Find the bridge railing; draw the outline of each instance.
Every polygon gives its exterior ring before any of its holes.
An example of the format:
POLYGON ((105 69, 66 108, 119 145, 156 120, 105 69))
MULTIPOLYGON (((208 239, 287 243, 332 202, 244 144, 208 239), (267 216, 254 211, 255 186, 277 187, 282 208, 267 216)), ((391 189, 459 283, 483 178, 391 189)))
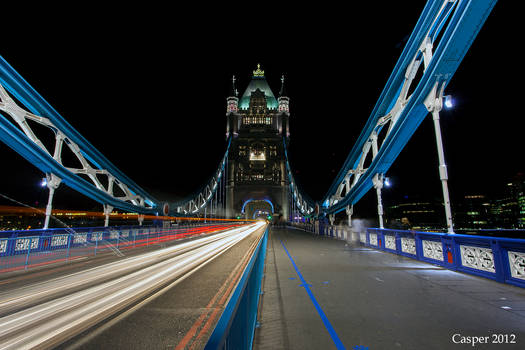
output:
POLYGON ((286 225, 287 228, 298 229, 308 232, 314 233, 318 233, 318 228, 316 231, 316 225, 312 223, 304 222, 291 222, 286 225))
POLYGON ((316 221, 315 223, 303 222, 291 222, 287 224, 287 228, 292 228, 301 230, 323 236, 331 237, 337 239, 348 241, 358 241, 358 236, 359 232, 356 231, 356 228, 350 227, 343 225, 331 225, 316 221))
POLYGON ((488 278, 502 283, 506 283, 525 288, 525 239, 516 239, 496 237, 409 231, 370 228, 365 232, 360 233, 359 241, 366 246, 401 255, 422 261, 442 266, 449 269, 488 278))
POLYGON ((219 230, 241 225, 241 222, 222 222, 217 223, 188 223, 182 226, 164 228, 160 226, 123 226, 57 229, 17 231, 8 231, 0 232, 0 273, 33 268, 51 264, 68 262, 78 259, 110 253, 122 256, 121 250, 143 247, 155 244, 161 245, 174 240, 215 232, 219 230))
POLYGON ((255 328, 257 323, 257 315, 262 283, 268 236, 268 227, 258 243, 251 258, 248 263, 224 311, 206 345, 204 350, 213 349, 252 349, 255 328))

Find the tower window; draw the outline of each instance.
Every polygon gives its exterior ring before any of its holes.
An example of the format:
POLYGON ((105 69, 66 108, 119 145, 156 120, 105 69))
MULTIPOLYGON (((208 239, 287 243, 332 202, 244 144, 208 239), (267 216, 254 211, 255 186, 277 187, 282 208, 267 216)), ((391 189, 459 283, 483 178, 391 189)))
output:
POLYGON ((265 153, 263 152, 256 153, 255 151, 251 151, 249 160, 252 161, 265 161, 266 159, 265 153))

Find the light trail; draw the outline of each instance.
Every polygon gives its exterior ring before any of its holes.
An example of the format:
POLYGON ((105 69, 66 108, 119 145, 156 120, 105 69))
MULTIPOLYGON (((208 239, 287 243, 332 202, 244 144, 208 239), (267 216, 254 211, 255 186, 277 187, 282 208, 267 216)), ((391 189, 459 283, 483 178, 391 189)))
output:
POLYGON ((6 315, 0 319, 0 349, 28 349, 36 347, 43 348, 52 347, 66 340, 159 289, 163 286, 193 272, 260 228, 264 224, 258 223, 229 230, 221 233, 119 261, 29 286, 16 289, 0 294, 0 315, 6 315))
POLYGON ((138 256, 124 259, 75 273, 17 289, 16 292, 0 292, 0 316, 4 316, 17 308, 39 303, 54 296, 55 297, 73 290, 78 287, 85 286, 95 282, 100 282, 114 278, 123 274, 132 272, 177 255, 223 238, 231 232, 236 232, 232 230, 200 239, 187 242, 170 247, 143 254, 138 256))
MULTIPOLYGON (((131 240, 122 237, 117 244, 102 240, 97 244, 96 249, 93 245, 82 247, 74 247, 75 256, 66 256, 66 249, 61 249, 46 251, 44 256, 37 250, 30 252, 35 255, 29 255, 29 264, 25 264, 27 257, 21 254, 12 256, 7 256, 9 264, 17 266, 4 268, 0 268, 0 273, 19 270, 77 259, 94 255, 94 249, 100 251, 105 249, 114 251, 112 252, 121 257, 121 251, 127 249, 132 249, 157 244, 161 244, 175 240, 204 234, 208 234, 243 225, 237 223, 227 224, 207 225, 202 227, 167 229, 161 231, 157 234, 144 234, 138 235, 131 240), (37 262, 33 262, 33 257, 46 259, 37 262), (83 254, 79 252, 86 252, 83 254)), ((51 240, 51 236, 46 239, 51 240)), ((2 265, 2 261, 0 261, 0 266, 2 265)))

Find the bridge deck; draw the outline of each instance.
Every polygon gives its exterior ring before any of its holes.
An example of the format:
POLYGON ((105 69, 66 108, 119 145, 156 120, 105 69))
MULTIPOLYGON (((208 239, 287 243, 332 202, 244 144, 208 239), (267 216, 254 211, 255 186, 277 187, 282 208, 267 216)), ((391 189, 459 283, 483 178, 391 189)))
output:
MULTIPOLYGON (((264 229, 260 228, 255 231, 196 271, 165 283, 122 310, 101 322, 96 324, 59 345, 52 347, 59 349, 198 349, 203 348, 221 315, 227 302, 244 270, 264 229)), ((66 265, 48 266, 42 269, 31 270, 26 273, 20 272, 3 275, 0 279, 0 296, 13 295, 21 288, 31 288, 58 278, 88 271, 107 263, 119 262, 120 258, 113 255, 100 255, 95 258, 78 261, 66 265)), ((108 279, 102 281, 95 279, 87 285, 78 286, 69 291, 56 295, 42 296, 43 300, 30 302, 0 315, 2 317, 54 299, 66 295, 71 295, 75 292, 100 285, 108 279)), ((154 245, 125 252, 127 257, 138 256, 159 250, 162 245, 154 245)), ((150 266, 139 265, 131 271, 120 272, 109 279, 114 280, 150 266)), ((198 238, 182 241, 171 242, 166 245, 175 247, 184 242, 197 241, 198 238)), ((195 254, 198 248, 178 256, 195 254)), ((154 263, 159 267, 165 256, 154 263)), ((66 339, 76 333, 74 330, 68 333, 66 339)), ((214 237, 214 233, 203 237, 214 237)))
POLYGON ((461 341, 461 336, 489 337, 487 341, 492 342, 494 334, 515 335, 517 344, 476 344, 475 349, 523 349, 525 342, 525 290, 489 280, 455 272, 400 256, 365 248, 355 244, 318 236, 298 230, 271 229, 269 238, 261 307, 259 318, 260 326, 255 333, 255 349, 327 349, 336 348, 337 338, 347 350, 362 346, 371 349, 453 349, 472 348, 472 344, 454 344, 452 340, 453 334, 462 334, 454 339, 461 341), (300 275, 309 284, 305 287, 300 275), (322 314, 327 317, 323 323, 322 314), (307 288, 312 292, 309 297, 307 288))
POLYGON ((222 313, 226 304, 238 281, 251 255, 250 248, 257 243, 257 239, 263 234, 264 230, 260 229, 252 234, 200 269, 183 280, 172 288, 150 300, 146 300, 128 311, 99 325, 61 345, 61 349, 193 349, 203 349, 222 313))

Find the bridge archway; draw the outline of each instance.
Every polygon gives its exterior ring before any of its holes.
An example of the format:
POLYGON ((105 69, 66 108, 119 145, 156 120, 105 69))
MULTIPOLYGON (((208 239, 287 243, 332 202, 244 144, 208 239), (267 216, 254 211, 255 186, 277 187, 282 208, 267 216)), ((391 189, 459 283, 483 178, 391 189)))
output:
POLYGON ((274 205, 270 200, 266 199, 249 199, 244 202, 241 212, 244 214, 245 218, 251 219, 255 219, 258 217, 265 217, 270 216, 274 214, 274 205))

